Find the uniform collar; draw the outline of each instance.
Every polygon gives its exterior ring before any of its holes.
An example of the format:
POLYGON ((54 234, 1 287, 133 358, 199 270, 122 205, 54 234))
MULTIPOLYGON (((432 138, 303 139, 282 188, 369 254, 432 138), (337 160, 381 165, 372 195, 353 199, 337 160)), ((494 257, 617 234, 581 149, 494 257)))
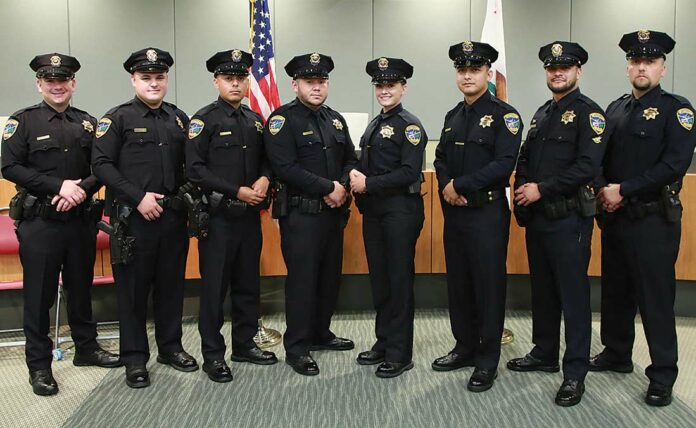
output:
POLYGON ((218 106, 223 110, 227 116, 231 116, 235 114, 236 113, 240 115, 241 116, 243 116, 243 112, 241 104, 239 108, 236 108, 226 101, 221 97, 218 97, 218 106))
POLYGON ((381 111, 380 116, 382 120, 387 119, 393 116, 398 114, 403 111, 403 107, 401 103, 396 106, 387 112, 386 113, 382 112, 381 111))
MULTIPOLYGON (((61 113, 57 112, 54 108, 44 101, 42 101, 40 105, 46 115, 48 121, 52 120, 60 115, 61 113)), ((79 119, 76 114, 75 110, 70 106, 61 114, 73 121, 77 121, 79 119)))
POLYGON ((556 104, 559 110, 563 110, 567 109, 570 105, 580 97, 581 93, 579 88, 578 88, 569 93, 559 100, 556 104))
POLYGON ((649 91, 639 98, 636 99, 632 93, 631 98, 633 100, 637 100, 642 106, 647 107, 653 107, 657 104, 657 99, 661 94, 661 85, 658 85, 649 91))
POLYGON ((477 113, 488 113, 490 112, 486 105, 492 104, 492 98, 495 96, 487 90, 479 98, 475 100, 473 104, 467 104, 466 101, 463 101, 463 107, 469 111, 474 111, 477 113))
POLYGON ((309 116, 313 114, 317 115, 322 108, 323 108, 323 103, 318 110, 314 110, 310 108, 304 104, 298 99, 300 98, 296 98, 296 104, 300 110, 300 113, 304 116, 309 116))
POLYGON ((174 114, 173 110, 163 101, 158 109, 154 109, 150 107, 146 104, 140 99, 135 95, 133 102, 133 104, 141 115, 143 118, 149 114, 155 115, 159 109, 166 118, 166 116, 174 114))

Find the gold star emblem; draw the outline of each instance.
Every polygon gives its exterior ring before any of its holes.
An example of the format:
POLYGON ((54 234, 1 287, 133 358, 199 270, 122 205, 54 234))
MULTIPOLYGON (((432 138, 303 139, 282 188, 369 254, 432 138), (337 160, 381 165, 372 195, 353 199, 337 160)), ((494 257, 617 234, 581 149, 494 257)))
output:
POLYGON ((177 115, 176 120, 177 124, 183 131, 184 127, 183 122, 181 120, 177 115))
POLYGON ((394 129, 392 126, 388 125, 384 125, 380 130, 380 134, 383 138, 387 139, 394 135, 394 129))
POLYGON ((334 119, 332 123, 334 127, 338 130, 343 130, 343 124, 340 120, 336 119, 334 119))
POLYGON ((88 132, 88 133, 92 133, 94 130, 92 123, 86 120, 83 120, 82 123, 84 130, 88 132))
POLYGON ((491 123, 493 122, 493 118, 492 115, 484 115, 480 120, 480 126, 483 128, 490 127, 491 123))
POLYGON ((643 116, 646 120, 655 119, 658 114, 659 116, 659 110, 655 107, 650 107, 646 109, 645 109, 643 113, 643 116))
POLYGON ((572 123, 576 115, 573 110, 568 110, 563 113, 561 117, 561 121, 565 124, 572 123))
POLYGON ((255 121, 255 125, 258 132, 263 133, 263 124, 261 122, 257 121, 255 121))

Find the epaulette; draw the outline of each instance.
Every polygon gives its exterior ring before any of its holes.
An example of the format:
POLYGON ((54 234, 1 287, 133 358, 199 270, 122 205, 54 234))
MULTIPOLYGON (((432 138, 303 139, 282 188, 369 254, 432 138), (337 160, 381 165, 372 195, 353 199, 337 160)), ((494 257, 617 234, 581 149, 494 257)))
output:
POLYGON ((408 111, 404 109, 402 111, 398 113, 398 117, 399 116, 407 123, 416 124, 422 128, 422 125, 419 119, 414 115, 408 111))
POLYGON ((218 108, 218 101, 214 101, 214 102, 203 107, 199 110, 196 112, 194 116, 201 116, 206 114, 218 108))
POLYGON ((681 105, 688 105, 690 106, 691 104, 688 99, 682 96, 675 94, 662 90, 661 89, 661 94, 667 96, 668 96, 676 100, 681 105))
POLYGON ((37 109, 41 107, 41 103, 39 103, 34 105, 33 105, 19 110, 13 113, 10 117, 17 117, 24 113, 24 112, 37 109))

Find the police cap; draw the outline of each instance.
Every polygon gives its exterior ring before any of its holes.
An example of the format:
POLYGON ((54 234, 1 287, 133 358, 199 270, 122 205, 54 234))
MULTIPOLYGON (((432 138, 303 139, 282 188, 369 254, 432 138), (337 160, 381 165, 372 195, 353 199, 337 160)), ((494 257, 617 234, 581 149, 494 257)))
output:
POLYGON ((449 58, 453 60, 455 68, 486 65, 490 65, 498 59, 498 51, 490 45, 486 43, 467 41, 450 46, 449 51, 449 58))
POLYGON ((36 78, 45 78, 67 80, 73 79, 75 74, 81 66, 78 60, 74 57, 58 53, 48 53, 50 54, 39 55, 34 57, 29 65, 36 74, 36 78))
POLYGON ((334 68, 332 57, 315 52, 313 53, 296 56, 285 65, 285 70, 288 75, 294 79, 301 78, 313 77, 328 78, 329 74, 334 68))
POLYGON ((140 72, 167 72, 174 62, 172 57, 169 52, 157 48, 149 47, 132 53, 123 64, 125 70, 132 74, 137 71, 140 72))
POLYGON ((253 63, 253 59, 250 53, 237 49, 218 52, 206 61, 207 70, 213 73, 217 76, 218 74, 239 75, 245 76, 249 74, 249 68, 253 63))
POLYGON ((626 52, 626 58, 629 59, 635 57, 646 57, 650 58, 661 57, 665 58, 666 54, 670 53, 673 49, 675 45, 675 40, 665 33, 649 30, 640 30, 635 32, 624 34, 619 43, 619 47, 626 52))
POLYGON ((380 57, 380 58, 367 62, 365 70, 368 75, 372 76, 372 82, 375 83, 400 81, 405 83, 413 74, 413 67, 403 59, 395 58, 380 57))
POLYGON ((588 52, 577 43, 564 41, 556 41, 541 47, 538 54, 539 59, 543 62, 544 68, 555 66, 570 66, 575 65, 579 67, 587 62, 588 58, 588 52))

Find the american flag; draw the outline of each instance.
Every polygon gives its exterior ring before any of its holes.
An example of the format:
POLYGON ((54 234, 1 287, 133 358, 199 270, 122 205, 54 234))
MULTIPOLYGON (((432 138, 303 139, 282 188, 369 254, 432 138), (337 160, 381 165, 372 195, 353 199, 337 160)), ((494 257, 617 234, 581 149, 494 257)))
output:
POLYGON ((272 112, 280 106, 279 95, 275 77, 275 63, 271 30, 270 15, 267 0, 251 0, 251 23, 250 40, 253 63, 251 71, 251 79, 249 92, 250 108, 262 116, 264 122, 272 112))

